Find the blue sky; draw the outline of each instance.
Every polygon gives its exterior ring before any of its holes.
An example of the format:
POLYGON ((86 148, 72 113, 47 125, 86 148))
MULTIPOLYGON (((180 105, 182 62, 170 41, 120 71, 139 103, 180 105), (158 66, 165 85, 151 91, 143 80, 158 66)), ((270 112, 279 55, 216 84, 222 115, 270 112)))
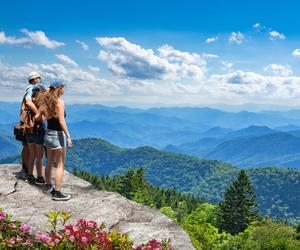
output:
POLYGON ((22 95, 29 71, 36 70, 42 74, 44 82, 48 83, 54 78, 61 78, 70 83, 65 96, 67 102, 96 103, 144 107, 155 106, 189 106, 240 105, 249 103, 268 106, 281 104, 290 107, 299 107, 300 87, 300 57, 299 10, 300 4, 295 1, 225 1, 74 1, 44 1, 28 1, 1 1, 0 6, 1 10, 0 23, 0 77, 1 99, 7 101, 17 101, 22 95))

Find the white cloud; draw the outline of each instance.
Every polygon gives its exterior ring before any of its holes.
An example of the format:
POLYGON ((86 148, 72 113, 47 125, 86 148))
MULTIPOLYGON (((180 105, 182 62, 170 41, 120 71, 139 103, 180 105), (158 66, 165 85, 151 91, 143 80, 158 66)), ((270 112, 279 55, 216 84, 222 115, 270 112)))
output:
POLYGON ((89 48, 88 44, 87 44, 84 42, 77 40, 76 39, 76 43, 78 43, 81 47, 82 49, 87 51, 89 48))
POLYGON ((300 57, 300 49, 295 49, 292 53, 292 55, 296 57, 300 57))
POLYGON ((206 39, 206 43, 211 43, 216 41, 220 38, 217 36, 213 37, 210 37, 206 39))
POLYGON ((286 36, 282 33, 278 33, 280 32, 274 30, 269 32, 269 36, 270 40, 285 40, 286 38, 286 36))
POLYGON ((86 100, 88 102, 91 97, 100 98, 104 99, 112 95, 119 95, 120 87, 116 84, 108 80, 97 77, 92 73, 84 70, 78 67, 76 68, 68 68, 61 64, 33 64, 29 63, 18 67, 8 65, 0 62, 0 86, 1 92, 0 94, 1 100, 8 100, 12 101, 21 99, 25 89, 25 87, 28 83, 27 77, 29 72, 34 71, 38 72, 41 74, 43 82, 48 83, 55 79, 62 79, 67 84, 66 95, 70 99, 77 101, 82 101, 86 100))
POLYGON ((226 61, 221 61, 221 63, 225 68, 226 69, 231 69, 233 65, 233 63, 226 61))
POLYGON ((219 58, 219 56, 214 54, 208 54, 204 53, 202 54, 204 58, 210 58, 214 59, 215 58, 219 58))
POLYGON ((247 72, 240 70, 233 72, 221 75, 216 74, 211 76, 210 78, 213 82, 217 82, 219 85, 225 87, 224 91, 228 94, 233 95, 236 97, 243 97, 248 99, 252 98, 256 102, 260 100, 264 101, 269 100, 275 104, 278 103, 278 100, 284 100, 288 103, 295 102, 296 98, 300 98, 300 77, 288 76, 265 76, 258 74, 254 72, 247 72))
POLYGON ((253 26, 253 28, 257 30, 258 31, 262 29, 262 25, 259 23, 255 23, 253 26))
POLYGON ((239 70, 237 71, 225 74, 219 75, 212 75, 212 78, 220 80, 230 84, 257 84, 262 80, 262 76, 259 75, 253 72, 246 72, 239 70))
POLYGON ((198 54, 179 51, 168 45, 161 46, 158 50, 157 56, 152 49, 145 49, 138 45, 131 43, 124 38, 120 37, 114 37, 112 38, 104 37, 102 38, 96 38, 97 42, 102 46, 103 50, 100 51, 98 58, 103 61, 107 62, 108 68, 114 75, 125 78, 144 79, 181 79, 187 77, 198 79, 202 79, 206 70, 206 63, 202 56, 198 54))
POLYGON ((243 34, 240 32, 232 32, 230 36, 228 41, 231 43, 241 44, 244 40, 245 38, 244 34, 243 34))
POLYGON ((28 44, 30 43, 30 39, 28 37, 18 38, 10 36, 6 36, 6 35, 3 31, 1 32, 0 33, 0 44, 10 44, 8 45, 24 44, 22 45, 28 44))
POLYGON ((21 32, 28 36, 26 37, 18 38, 10 36, 5 36, 7 35, 3 32, 4 31, 0 32, 0 44, 2 44, 17 45, 17 44, 26 46, 33 45, 38 45, 43 46, 47 48, 54 49, 58 47, 66 45, 64 43, 53 40, 50 40, 43 31, 38 31, 32 32, 34 31, 29 31, 26 29, 22 29, 21 32))
POLYGON ((100 72, 100 68, 98 67, 89 65, 88 67, 91 71, 96 72, 100 72))
POLYGON ((270 72, 276 75, 287 76, 289 76, 293 74, 293 71, 290 65, 286 65, 272 64, 268 64, 264 69, 265 72, 270 72))
POLYGON ((66 55, 62 54, 56 54, 56 57, 60 60, 66 63, 74 66, 77 67, 78 65, 76 62, 66 55))
POLYGON ((182 82, 166 80, 159 80, 121 79, 108 80, 100 78, 91 71, 86 71, 80 68, 65 67, 63 64, 28 64, 16 67, 0 63, 0 87, 1 91, 0 96, 1 100, 10 101, 20 101, 23 94, 27 81, 27 76, 30 71, 38 71, 42 76, 43 82, 49 83, 53 79, 59 78, 64 80, 68 86, 65 92, 64 97, 66 101, 89 103, 110 103, 116 105, 160 106, 163 105, 207 105, 211 104, 229 102, 233 104, 240 104, 250 101, 256 103, 275 103, 282 102, 293 105, 300 104, 300 77, 290 76, 265 76, 252 72, 242 71, 240 70, 223 74, 214 74, 202 80, 190 81, 182 82))
POLYGON ((50 40, 43 31, 30 31, 26 29, 22 29, 21 32, 22 32, 28 36, 30 40, 30 43, 37 45, 43 46, 50 49, 54 49, 65 45, 63 42, 59 42, 54 40, 50 40))

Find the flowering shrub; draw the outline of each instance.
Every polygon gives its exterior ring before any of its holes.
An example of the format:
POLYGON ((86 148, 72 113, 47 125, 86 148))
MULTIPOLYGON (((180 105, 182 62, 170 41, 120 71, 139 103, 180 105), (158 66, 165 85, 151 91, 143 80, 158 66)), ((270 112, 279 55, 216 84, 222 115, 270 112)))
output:
POLYGON ((105 227, 102 223, 99 227, 95 221, 83 219, 78 220, 76 224, 68 224, 66 223, 70 217, 69 213, 55 211, 55 212, 47 214, 52 229, 48 232, 40 232, 36 234, 32 234, 32 227, 27 224, 23 224, 17 221, 12 220, 12 218, 0 208, 0 249, 32 249, 30 248, 39 249, 91 249, 112 250, 116 249, 125 250, 174 250, 171 246, 170 241, 164 240, 160 242, 154 239, 145 244, 142 244, 136 247, 133 247, 133 242, 129 239, 127 234, 123 234, 114 231, 110 232, 104 231, 105 227), (60 224, 61 228, 59 230, 58 228, 60 224))

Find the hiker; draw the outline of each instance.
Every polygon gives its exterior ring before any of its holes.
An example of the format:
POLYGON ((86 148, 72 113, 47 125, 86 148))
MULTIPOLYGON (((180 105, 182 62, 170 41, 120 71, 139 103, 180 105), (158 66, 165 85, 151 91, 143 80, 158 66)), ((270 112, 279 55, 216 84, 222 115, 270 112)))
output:
MULTIPOLYGON (((42 173, 42 162, 44 151, 43 144, 43 140, 45 132, 43 121, 37 120, 34 127, 34 133, 26 136, 26 141, 28 145, 29 153, 27 164, 27 177, 26 181, 31 184, 42 185, 45 183, 42 173), (34 177, 33 173, 35 160, 37 160, 36 166, 37 174, 37 178, 34 177)), ((31 72, 28 77, 29 83, 26 89, 25 98, 25 102, 26 106, 31 112, 33 116, 38 114, 38 110, 33 100, 33 88, 41 84, 41 77, 39 73, 35 72, 31 72)))
POLYGON ((67 126, 65 119, 66 114, 64 107, 64 101, 60 98, 64 93, 64 85, 62 81, 54 81, 50 86, 49 90, 45 94, 42 98, 41 102, 45 102, 43 106, 40 110, 41 114, 44 114, 47 120, 47 126, 46 133, 44 139, 44 144, 47 149, 47 163, 45 171, 45 175, 46 183, 44 191, 45 192, 52 195, 52 200, 60 200, 65 201, 70 199, 72 195, 66 194, 61 192, 64 172, 64 167, 66 155, 66 139, 69 148, 73 147, 72 146, 72 142, 67 126), (52 166, 55 161, 56 165, 55 188, 51 182, 52 170, 52 166))

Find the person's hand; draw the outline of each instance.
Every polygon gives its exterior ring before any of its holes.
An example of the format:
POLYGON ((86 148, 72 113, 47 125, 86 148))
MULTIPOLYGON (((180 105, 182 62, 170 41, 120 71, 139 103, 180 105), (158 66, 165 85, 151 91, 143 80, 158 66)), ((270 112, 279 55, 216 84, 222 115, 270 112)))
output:
POLYGON ((68 148, 72 148, 72 142, 71 138, 68 138, 67 140, 68 144, 68 148))
POLYGON ((41 115, 42 114, 38 113, 33 117, 34 119, 34 121, 41 121, 41 115))

